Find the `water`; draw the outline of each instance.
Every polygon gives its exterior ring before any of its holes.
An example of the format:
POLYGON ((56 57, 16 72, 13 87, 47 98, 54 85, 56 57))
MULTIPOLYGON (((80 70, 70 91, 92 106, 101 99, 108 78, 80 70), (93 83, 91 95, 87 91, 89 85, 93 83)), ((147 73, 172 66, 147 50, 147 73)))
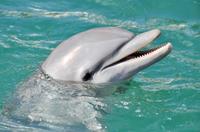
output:
MULTIPOLYGON (((44 0, 45 1, 34 0, 30 1, 20 0, 16 1, 6 0, 1 0, 0 5, 0 83, 0 104, 1 110, 12 93, 16 91, 16 86, 23 80, 28 78, 40 65, 52 50, 62 41, 74 34, 90 28, 105 26, 115 26, 122 27, 136 33, 138 33, 155 28, 161 29, 162 33, 161 37, 152 44, 152 47, 164 42, 169 41, 173 43, 173 51, 169 56, 160 62, 144 70, 132 78, 132 80, 124 84, 123 89, 109 96, 103 97, 103 103, 108 106, 106 112, 102 113, 99 121, 106 131, 116 132, 127 131, 186 131, 200 131, 200 41, 200 0, 186 0, 178 1, 170 0, 166 1, 152 0, 87 0, 83 1, 79 0, 67 1, 61 0, 56 2, 44 0)), ((20 129, 37 131, 42 130, 68 130, 68 127, 61 127, 48 124, 40 126, 34 123, 28 126, 26 122, 18 123, 6 119, 2 119, 0 129, 4 129, 21 128, 20 129)), ((73 126, 71 130, 78 131, 83 131, 87 130, 84 126, 78 125, 79 127, 73 126)))

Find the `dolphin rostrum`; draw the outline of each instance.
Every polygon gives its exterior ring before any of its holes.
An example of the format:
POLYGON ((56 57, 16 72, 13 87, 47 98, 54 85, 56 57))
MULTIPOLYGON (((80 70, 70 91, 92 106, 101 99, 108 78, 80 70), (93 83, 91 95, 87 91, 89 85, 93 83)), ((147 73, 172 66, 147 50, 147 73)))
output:
POLYGON ((169 42, 159 47, 147 50, 141 50, 160 35, 160 31, 157 29, 145 32, 135 36, 134 34, 126 30, 116 27, 105 27, 101 28, 96 28, 85 31, 73 36, 67 40, 63 42, 56 48, 54 50, 42 65, 42 71, 51 77, 56 80, 85 82, 97 83, 116 82, 122 80, 128 79, 138 72, 147 67, 160 60, 170 53, 172 46, 169 42))

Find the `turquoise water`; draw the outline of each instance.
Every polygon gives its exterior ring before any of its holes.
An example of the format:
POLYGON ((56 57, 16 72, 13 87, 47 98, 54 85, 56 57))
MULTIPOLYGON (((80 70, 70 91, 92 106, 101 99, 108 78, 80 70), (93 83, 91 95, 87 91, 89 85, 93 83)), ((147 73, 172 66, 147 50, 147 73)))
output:
POLYGON ((100 120, 106 131, 114 132, 129 131, 161 131, 196 132, 200 131, 200 0, 184 0, 180 1, 170 0, 166 1, 154 0, 82 0, 65 1, 61 0, 57 1, 37 0, 28 1, 24 0, 13 1, 9 0, 1 0, 0 5, 0 104, 1 110, 7 98, 15 91, 17 84, 31 75, 40 65, 52 50, 62 41, 74 34, 90 28, 105 26, 115 26, 122 27, 133 32, 138 33, 155 28, 159 28, 162 32, 160 38, 153 43, 152 47, 164 42, 169 41, 173 43, 173 51, 167 58, 134 76, 131 81, 125 84, 126 89, 109 96, 105 97, 105 101, 109 108, 108 112, 103 114, 100 120))

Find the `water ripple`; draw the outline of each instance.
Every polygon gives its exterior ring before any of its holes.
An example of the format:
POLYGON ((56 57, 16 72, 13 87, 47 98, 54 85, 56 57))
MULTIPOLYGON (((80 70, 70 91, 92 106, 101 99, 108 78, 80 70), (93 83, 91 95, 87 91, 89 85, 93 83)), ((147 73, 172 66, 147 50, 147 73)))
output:
POLYGON ((81 20, 93 23, 97 23, 98 24, 114 26, 123 27, 130 29, 134 29, 136 28, 141 30, 142 29, 146 29, 159 28, 163 30, 174 31, 181 31, 185 33, 186 35, 190 36, 194 36, 198 38, 200 35, 199 31, 195 31, 191 28, 200 24, 196 23, 181 22, 168 19, 160 19, 156 18, 150 19, 144 24, 144 23, 139 24, 138 22, 129 20, 111 19, 104 16, 100 14, 92 13, 84 11, 67 11, 63 12, 59 11, 51 11, 35 8, 30 8, 31 11, 22 11, 0 10, 0 15, 2 16, 23 17, 21 18, 32 17, 45 17, 52 18, 56 19, 66 17, 70 17, 72 16, 77 17, 81 20))

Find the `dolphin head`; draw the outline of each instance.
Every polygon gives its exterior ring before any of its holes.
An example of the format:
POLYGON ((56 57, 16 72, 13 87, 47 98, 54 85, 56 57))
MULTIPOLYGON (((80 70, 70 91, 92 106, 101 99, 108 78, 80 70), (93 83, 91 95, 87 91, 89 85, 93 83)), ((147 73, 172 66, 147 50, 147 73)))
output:
POLYGON ((134 34, 126 30, 120 28, 114 27, 105 27, 99 28, 91 29, 73 36, 67 40, 63 42, 56 48, 53 51, 41 66, 43 72, 47 74, 54 79, 58 80, 67 81, 89 82, 94 83, 100 83, 115 82, 128 79, 138 72, 147 67, 160 60, 170 53, 172 46, 169 42, 159 47, 147 50, 141 50, 160 35, 160 31, 157 29, 145 32, 135 36, 134 34))

